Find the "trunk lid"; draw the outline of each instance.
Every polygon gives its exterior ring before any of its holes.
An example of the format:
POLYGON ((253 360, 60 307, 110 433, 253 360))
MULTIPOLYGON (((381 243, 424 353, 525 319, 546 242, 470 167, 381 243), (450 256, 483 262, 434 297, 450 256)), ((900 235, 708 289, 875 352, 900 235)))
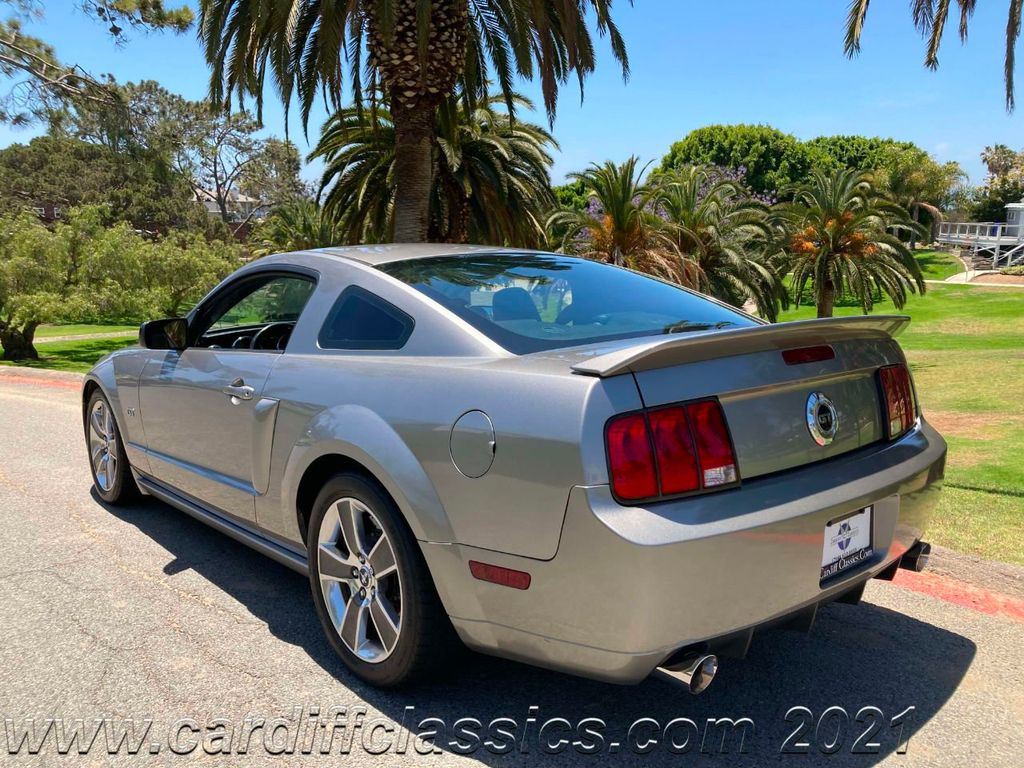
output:
POLYGON ((712 396, 720 399, 734 444, 741 478, 750 478, 826 459, 883 440, 882 406, 877 378, 878 367, 906 361, 894 338, 910 321, 906 316, 879 316, 802 321, 653 339, 578 361, 572 367, 575 373, 603 377, 632 373, 646 408, 712 396), (814 395, 826 397, 834 408, 836 427, 831 442, 822 446, 813 436, 808 423, 814 395), (782 356, 784 350, 825 345, 834 351, 833 358, 790 365, 782 356))

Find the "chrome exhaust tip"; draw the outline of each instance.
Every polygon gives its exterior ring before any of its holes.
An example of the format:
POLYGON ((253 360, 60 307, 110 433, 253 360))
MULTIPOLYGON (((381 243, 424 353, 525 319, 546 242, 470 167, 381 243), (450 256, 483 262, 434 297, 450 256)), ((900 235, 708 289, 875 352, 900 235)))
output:
POLYGON ((903 555, 900 561, 900 567, 909 570, 916 572, 921 572, 927 567, 930 557, 931 547, 928 542, 918 541, 914 546, 903 555))
POLYGON ((696 695, 701 693, 708 688, 718 671, 718 659, 713 653, 696 656, 686 667, 677 667, 672 670, 688 687, 689 693, 696 695))

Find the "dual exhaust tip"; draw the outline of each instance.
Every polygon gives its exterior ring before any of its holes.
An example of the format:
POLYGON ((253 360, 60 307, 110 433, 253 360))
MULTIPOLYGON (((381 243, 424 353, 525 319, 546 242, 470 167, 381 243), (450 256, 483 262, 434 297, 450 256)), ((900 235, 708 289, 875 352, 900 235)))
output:
POLYGON ((709 687, 717 673, 719 664, 717 656, 713 654, 699 654, 701 655, 687 657, 676 664, 664 667, 675 677, 682 680, 691 694, 696 695, 701 693, 709 687))

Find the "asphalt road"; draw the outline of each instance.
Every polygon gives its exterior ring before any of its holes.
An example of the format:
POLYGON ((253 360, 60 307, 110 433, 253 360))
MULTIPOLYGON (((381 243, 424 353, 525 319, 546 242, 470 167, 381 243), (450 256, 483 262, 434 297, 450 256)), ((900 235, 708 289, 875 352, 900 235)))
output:
MULTIPOLYGON (((333 657, 316 620, 305 580, 161 503, 150 501, 129 509, 107 509, 91 493, 74 383, 0 379, 0 713, 5 720, 0 764, 300 765, 543 764, 547 765, 672 764, 694 761, 733 764, 1019 766, 1024 725, 1024 621, 1009 615, 993 615, 897 585, 873 582, 860 606, 835 605, 824 608, 810 635, 775 630, 760 635, 744 661, 724 660, 716 683, 701 697, 691 697, 667 674, 630 688, 598 684, 469 654, 452 660, 445 681, 403 692, 378 692, 354 680, 333 657), (138 755, 107 755, 102 731, 88 756, 57 754, 54 724, 38 755, 30 755, 24 740, 18 755, 10 755, 31 717, 39 733, 48 718, 65 718, 64 731, 102 717, 152 720, 138 755), (539 747, 540 724, 563 717, 573 729, 588 718, 604 741, 583 735, 581 747, 601 745, 600 754, 581 754, 571 743, 555 755, 539 747), (512 753, 493 754, 513 742, 491 730, 493 750, 463 738, 468 756, 449 743, 452 726, 459 718, 476 718, 485 730, 498 717, 515 722, 512 753), (422 755, 383 726, 402 722, 409 726, 434 717, 445 721, 431 755, 422 755), (715 730, 704 738, 707 718, 749 718, 743 755, 738 749, 742 727, 728 733, 729 754, 700 754, 716 751, 715 730), (242 740, 246 717, 267 719, 262 730, 252 727, 246 757, 205 755, 224 744, 211 734, 231 732, 233 748, 242 740), (320 755, 326 730, 307 723, 335 716, 338 706, 362 726, 336 729, 330 755, 320 755), (629 727, 644 717, 657 722, 687 753, 673 755, 662 742, 643 756, 633 752, 656 732, 651 720, 629 727), (267 730, 274 731, 273 750, 294 738, 296 755, 270 756, 262 740, 267 730), (810 756, 782 753, 790 733, 808 721, 811 725, 787 743, 809 742, 810 756), (854 741, 877 719, 879 728, 859 743, 878 742, 877 753, 853 754, 854 741), (900 728, 890 721, 912 706, 903 719, 906 754, 896 754, 900 728), (850 721, 840 713, 818 720, 830 707, 843 707, 850 721), (837 732, 841 733, 835 753, 825 755, 837 732), (313 755, 298 754, 313 743, 313 755)), ((545 739, 557 745, 567 724, 556 721, 544 730, 545 739)), ((676 586, 664 585, 667 602, 676 586)))

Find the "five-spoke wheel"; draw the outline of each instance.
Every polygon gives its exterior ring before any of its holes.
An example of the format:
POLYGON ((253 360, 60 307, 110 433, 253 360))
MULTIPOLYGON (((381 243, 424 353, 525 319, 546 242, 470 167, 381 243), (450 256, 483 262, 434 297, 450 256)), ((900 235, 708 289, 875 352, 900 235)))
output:
POLYGON ((85 431, 91 471, 96 491, 103 500, 112 504, 120 504, 135 500, 139 493, 126 458, 122 438, 114 412, 109 402, 100 389, 95 389, 90 396, 85 410, 85 431))
POLYGON ((359 677, 377 686, 396 686, 443 667, 460 645, 438 596, 418 544, 394 501, 374 479, 360 472, 342 472, 326 480, 312 508, 307 527, 310 585, 315 606, 328 640, 345 664, 359 677))
POLYGON ((371 663, 380 663, 393 652, 402 630, 402 585, 393 547, 385 530, 367 505, 355 498, 345 497, 333 502, 320 522, 318 541, 318 564, 320 583, 326 605, 335 629, 347 648, 360 658, 371 663))
POLYGON ((101 490, 109 492, 113 485, 118 461, 116 446, 116 427, 111 409, 104 399, 98 398, 92 404, 89 417, 89 445, 91 465, 96 483, 101 490))

